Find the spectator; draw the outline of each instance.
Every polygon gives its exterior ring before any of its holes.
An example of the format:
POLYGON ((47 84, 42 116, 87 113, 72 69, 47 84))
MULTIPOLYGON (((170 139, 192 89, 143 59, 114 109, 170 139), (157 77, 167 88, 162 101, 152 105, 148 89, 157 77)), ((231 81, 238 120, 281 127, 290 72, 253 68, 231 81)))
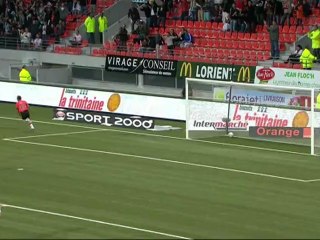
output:
POLYGON ((248 1, 248 4, 246 9, 247 15, 247 20, 248 26, 247 28, 248 32, 253 33, 257 32, 256 31, 257 19, 255 13, 255 8, 251 1, 248 1))
POLYGON ((160 28, 162 24, 162 26, 165 30, 166 18, 166 10, 164 6, 161 6, 158 10, 157 12, 158 16, 158 21, 157 25, 159 29, 160 28))
POLYGON ((158 9, 157 4, 153 1, 150 0, 151 4, 150 5, 151 12, 149 13, 151 14, 150 19, 150 26, 148 27, 156 27, 158 22, 157 16, 158 12, 157 14, 158 9))
POLYGON ((183 30, 181 34, 180 35, 181 42, 180 47, 183 47, 184 48, 192 46, 193 42, 193 38, 191 34, 189 33, 187 29, 183 28, 183 30))
POLYGON ((74 35, 72 40, 70 40, 71 44, 75 46, 78 46, 82 44, 82 37, 78 29, 74 35))
POLYGON ((94 44, 95 42, 95 19, 93 13, 90 14, 89 13, 84 23, 85 27, 86 27, 86 31, 88 36, 88 40, 90 44, 94 44))
MULTIPOLYGON (((211 19, 210 7, 210 3, 209 0, 205 0, 204 4, 203 5, 203 20, 206 22, 210 21, 211 19)), ((218 5, 216 5, 215 6, 218 10, 218 5)))
POLYGON ((229 18, 229 17, 228 15, 225 19, 225 21, 223 25, 222 31, 226 32, 227 31, 231 31, 231 23, 230 25, 231 22, 229 18))
POLYGON ((129 38, 128 33, 126 29, 126 26, 125 25, 121 27, 117 35, 116 36, 116 40, 118 47, 118 51, 127 51, 127 42, 129 38))
POLYGON ((165 38, 165 42, 167 46, 169 54, 172 55, 174 55, 174 46, 175 48, 174 40, 177 40, 178 38, 178 37, 175 33, 173 29, 171 29, 168 33, 168 34, 165 38))
POLYGON ((69 13, 67 8, 65 7, 64 3, 61 3, 61 5, 59 11, 59 17, 60 17, 59 19, 65 22, 67 17, 69 13))
POLYGON ((303 7, 302 3, 299 1, 298 5, 296 6, 296 10, 297 26, 298 26, 302 25, 303 19, 304 18, 303 7))
POLYGON ((189 14, 192 21, 197 21, 197 15, 198 7, 196 1, 197 0, 190 0, 190 11, 189 9, 190 14, 189 14))
POLYGON ((140 19, 140 15, 138 10, 135 6, 133 2, 132 5, 128 12, 128 18, 130 18, 131 22, 131 32, 133 33, 135 30, 134 26, 140 19))
POLYGON ((284 0, 283 5, 283 14, 281 18, 281 23, 280 23, 283 27, 284 25, 284 24, 287 20, 287 23, 290 27, 290 17, 292 13, 292 9, 291 0, 284 0))
POLYGON ((30 46, 31 38, 31 34, 28 30, 28 28, 25 28, 25 30, 21 30, 20 32, 20 36, 21 46, 23 48, 29 48, 30 46))
POLYGON ((274 6, 272 2, 270 1, 272 0, 267 0, 265 3, 265 7, 264 9, 266 16, 267 25, 270 26, 272 24, 274 17, 274 6))
POLYGON ((279 47, 279 27, 276 22, 277 21, 273 21, 272 25, 269 27, 265 22, 267 30, 269 33, 271 48, 271 58, 274 59, 279 59, 280 54, 279 47))
POLYGON ((316 25, 315 25, 312 30, 308 33, 308 37, 311 39, 312 43, 313 55, 315 55, 317 58, 318 60, 320 57, 320 28, 316 25))
POLYGON ((39 22, 35 19, 34 18, 30 27, 31 38, 33 39, 35 38, 37 33, 39 32, 40 28, 39 22))
POLYGON ((297 45, 296 50, 290 55, 289 56, 287 60, 286 62, 285 60, 285 63, 289 63, 296 64, 300 62, 300 57, 302 54, 303 50, 301 45, 297 45))
POLYGON ((204 0, 196 0, 197 13, 198 21, 204 21, 204 12, 203 7, 205 3, 204 0))
POLYGON ((281 24, 281 17, 284 13, 283 5, 282 1, 279 0, 275 0, 274 9, 274 18, 278 25, 281 24))
POLYGON ((72 7, 72 14, 77 15, 81 13, 81 6, 79 1, 77 0, 73 0, 72 7))
POLYGON ((262 0, 257 0, 257 1, 255 5, 255 15, 257 19, 257 24, 259 25, 263 25, 264 19, 264 1, 262 0))
POLYGON ((317 58, 313 55, 312 54, 308 48, 305 48, 303 51, 301 56, 300 57, 300 63, 302 64, 302 68, 305 70, 311 70, 313 67, 313 62, 317 60, 317 58))
POLYGON ((303 0, 302 4, 303 8, 303 13, 304 17, 308 18, 311 14, 312 13, 311 11, 311 7, 309 3, 305 0, 303 0))
POLYGON ((238 23, 239 15, 239 10, 237 9, 236 8, 235 4, 233 3, 231 8, 230 9, 229 16, 230 16, 231 32, 237 31, 238 29, 238 25, 237 27, 238 23))
POLYGON ((42 46, 42 39, 40 38, 40 34, 38 33, 35 38, 32 42, 33 44, 33 48, 36 50, 41 50, 42 46))
POLYGON ((148 30, 149 29, 151 21, 151 7, 149 3, 146 3, 142 5, 140 9, 145 13, 146 20, 146 24, 148 30))
POLYGON ((108 29, 108 20, 106 16, 105 17, 103 12, 102 12, 98 19, 99 37, 100 35, 100 43, 103 44, 103 36, 104 32, 108 29))
POLYGON ((145 39, 148 34, 148 30, 146 25, 143 20, 140 20, 139 23, 138 27, 136 31, 136 32, 138 35, 138 37, 134 39, 134 43, 139 43, 145 39))
POLYGON ((150 51, 149 46, 149 39, 147 36, 142 42, 141 46, 139 51, 143 53, 146 53, 150 51))
POLYGON ((162 44, 163 45, 165 44, 164 39, 161 34, 160 35, 159 28, 155 37, 155 41, 156 47, 157 50, 162 48, 162 44))

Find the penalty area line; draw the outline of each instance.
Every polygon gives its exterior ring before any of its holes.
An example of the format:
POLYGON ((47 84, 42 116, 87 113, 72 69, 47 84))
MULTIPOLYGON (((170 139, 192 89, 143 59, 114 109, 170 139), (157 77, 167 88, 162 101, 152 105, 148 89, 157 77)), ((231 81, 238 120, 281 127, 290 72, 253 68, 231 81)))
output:
POLYGON ((192 239, 186 237, 167 233, 156 231, 125 225, 109 222, 91 219, 82 217, 65 214, 54 212, 36 209, 7 204, 0 204, 1 207, 2 205, 2 208, 10 208, 27 211, 45 214, 55 216, 72 219, 88 222, 100 224, 105 225, 133 230, 152 234, 160 235, 171 238, 184 239, 192 239))
MULTIPOLYGON (((136 132, 123 130, 107 128, 104 128, 103 130, 112 132, 116 132, 130 134, 142 136, 156 137, 161 138, 172 139, 186 141, 203 143, 226 146, 237 147, 247 149, 251 149, 270 152, 274 152, 299 155, 313 157, 315 157, 307 153, 296 152, 292 151, 277 149, 266 148, 260 147, 250 146, 238 144, 229 143, 225 143, 212 141, 195 139, 188 139, 180 137, 178 137, 163 135, 147 133, 136 132)), ((103 129, 101 128, 93 127, 80 125, 56 123, 43 121, 33 120, 33 122, 38 123, 52 125, 60 126, 73 127, 87 129, 103 129)), ((16 121, 21 121, 21 119, 16 118, 4 117, 0 117, 0 119, 16 121)))
POLYGON ((105 151, 99 150, 82 148, 66 146, 52 144, 32 142, 18 140, 14 140, 8 139, 7 141, 26 144, 41 146, 58 148, 78 151, 89 152, 119 156, 132 158, 143 159, 154 161, 170 163, 183 165, 187 166, 205 168, 238 173, 263 177, 285 180, 299 182, 306 182, 307 180, 285 177, 274 175, 262 173, 252 172, 248 171, 229 168, 220 167, 209 165, 201 164, 186 162, 182 162, 174 160, 146 156, 129 154, 125 153, 105 151))

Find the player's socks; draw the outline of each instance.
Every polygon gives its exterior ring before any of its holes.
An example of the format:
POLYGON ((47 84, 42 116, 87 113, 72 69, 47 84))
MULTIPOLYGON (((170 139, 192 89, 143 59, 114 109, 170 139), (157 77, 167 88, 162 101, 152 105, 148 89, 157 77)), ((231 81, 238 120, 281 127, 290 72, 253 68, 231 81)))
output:
POLYGON ((31 129, 34 129, 34 127, 32 123, 29 124, 31 129))
POLYGON ((28 122, 31 129, 34 129, 34 127, 31 120, 28 118, 25 120, 28 122))

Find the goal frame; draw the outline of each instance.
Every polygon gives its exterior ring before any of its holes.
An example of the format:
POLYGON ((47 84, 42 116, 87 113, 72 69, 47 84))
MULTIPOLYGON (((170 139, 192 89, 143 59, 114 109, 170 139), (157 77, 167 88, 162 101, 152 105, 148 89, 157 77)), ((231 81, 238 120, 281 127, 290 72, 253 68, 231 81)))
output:
MULTIPOLYGON (((209 80, 194 78, 185 78, 185 99, 186 103, 185 107, 186 111, 186 139, 191 139, 189 135, 188 127, 189 125, 189 113, 190 115, 189 106, 189 88, 190 90, 189 82, 193 82, 202 83, 208 85, 213 85, 216 83, 217 85, 224 86, 232 87, 233 86, 239 86, 243 87, 248 86, 252 89, 266 89, 266 90, 270 89, 270 87, 274 89, 285 90, 297 90, 310 92, 311 102, 310 111, 311 119, 310 123, 311 135, 310 134, 311 141, 310 145, 311 151, 311 155, 315 155, 315 134, 314 132, 315 128, 314 124, 315 112, 315 88, 309 88, 293 87, 269 85, 257 84, 253 84, 234 82, 229 81, 227 82, 216 80, 209 80)), ((201 101, 200 99, 197 101, 201 101)))

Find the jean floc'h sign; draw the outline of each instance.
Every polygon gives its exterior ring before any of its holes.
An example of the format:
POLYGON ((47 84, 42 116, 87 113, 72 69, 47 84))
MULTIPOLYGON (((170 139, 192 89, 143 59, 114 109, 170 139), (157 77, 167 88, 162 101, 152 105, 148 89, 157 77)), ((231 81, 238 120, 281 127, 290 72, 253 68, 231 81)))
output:
POLYGON ((105 70, 108 71, 122 72, 126 73, 141 74, 154 75, 170 77, 176 77, 177 61, 172 60, 143 58, 122 56, 108 55, 106 58, 105 70))
POLYGON ((144 129, 154 129, 154 120, 150 118, 143 117, 137 116, 133 116, 120 114, 106 113, 99 112, 85 111, 73 109, 64 109, 58 108, 54 109, 54 113, 53 120, 70 121, 86 123, 99 125, 119 127, 129 128, 144 129))

